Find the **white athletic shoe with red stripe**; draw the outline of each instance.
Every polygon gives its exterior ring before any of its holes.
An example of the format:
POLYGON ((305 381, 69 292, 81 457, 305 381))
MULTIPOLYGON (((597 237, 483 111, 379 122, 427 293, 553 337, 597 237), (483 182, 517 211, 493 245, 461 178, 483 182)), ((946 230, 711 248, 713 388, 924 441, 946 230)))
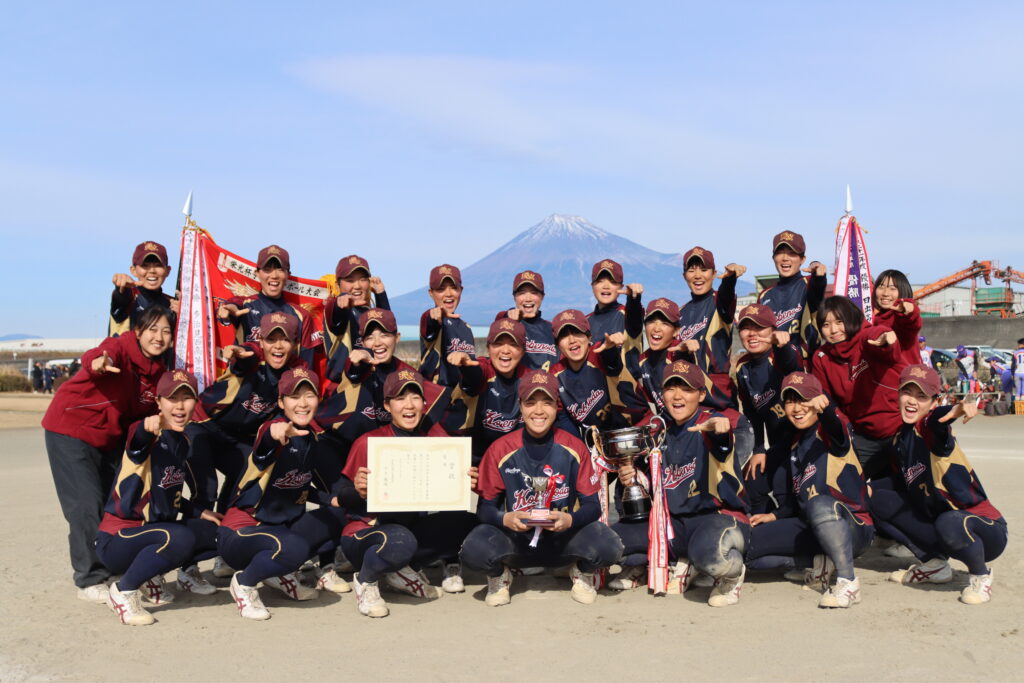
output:
POLYGON ((896 570, 890 574, 889 580, 906 585, 911 585, 927 583, 942 584, 950 582, 953 577, 953 570, 946 560, 939 558, 934 558, 926 562, 915 564, 904 570, 896 570))
POLYGON ((361 582, 358 573, 353 573, 353 584, 356 596, 356 601, 357 609, 362 615, 374 618, 381 618, 389 615, 389 608, 387 604, 381 596, 379 591, 378 582, 361 582))
POLYGON ((632 590, 646 582, 648 570, 646 566, 630 566, 626 567, 618 574, 607 582, 608 589, 619 591, 632 590))
POLYGON ((861 602, 859 578, 855 578, 851 580, 840 577, 836 581, 836 585, 822 595, 818 605, 821 608, 847 608, 853 605, 861 602))
POLYGON ((990 573, 983 575, 969 575, 969 585, 962 590, 959 600, 966 604, 982 604, 991 601, 993 578, 992 570, 990 568, 990 573))
POLYGON ((697 570, 689 563, 687 559, 683 558, 678 560, 670 569, 670 575, 668 584, 666 594, 682 594, 694 586, 694 580, 697 570))
POLYGON ((414 570, 410 566, 406 566, 397 571, 389 573, 384 576, 385 585, 392 590, 416 597, 428 599, 437 599, 444 593, 437 587, 432 585, 422 572, 414 570))
POLYGON ((155 618, 141 604, 141 590, 125 591, 118 590, 116 583, 112 583, 109 588, 107 603, 111 609, 117 614, 122 623, 128 625, 149 625, 155 622, 155 618))
POLYGON ((318 593, 316 589, 305 585, 300 581, 295 573, 291 573, 277 577, 270 577, 262 581, 264 585, 279 591, 291 599, 299 601, 306 601, 318 597, 318 593))
POLYGON ((745 565, 743 565, 739 576, 732 578, 721 578, 717 579, 709 597, 708 602, 709 606, 716 607, 723 607, 737 604, 739 600, 740 594, 745 576, 745 565))
POLYGON ((175 597, 167 586, 163 575, 156 575, 144 583, 141 589, 143 599, 152 604, 157 606, 172 603, 175 597))
POLYGON ((245 586, 238 582, 239 571, 233 575, 229 587, 230 593, 235 602, 241 617, 252 620, 265 620, 270 618, 270 612, 264 605, 255 586, 245 586))
POLYGON ((178 590, 203 595, 211 595, 217 593, 217 588, 204 579, 196 564, 185 568, 179 568, 176 582, 178 590))

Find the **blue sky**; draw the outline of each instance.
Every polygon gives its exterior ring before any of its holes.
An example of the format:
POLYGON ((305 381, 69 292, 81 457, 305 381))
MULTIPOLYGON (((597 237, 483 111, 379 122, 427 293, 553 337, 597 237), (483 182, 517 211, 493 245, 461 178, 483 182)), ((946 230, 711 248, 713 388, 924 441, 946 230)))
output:
POLYGON ((831 262, 833 232, 849 182, 876 268, 902 267, 915 282, 931 280, 985 257, 1024 269, 1024 246, 1015 214, 1022 187, 1023 11, 1021 3, 789 3, 441 2, 231 3, 21 3, 6 7, 0 34, 0 194, 7 261, 0 277, 5 333, 24 332, 48 336, 99 336, 105 329, 111 274, 126 270, 133 245, 147 238, 163 241, 176 259, 184 197, 195 190, 195 217, 224 247, 249 256, 275 240, 290 250, 295 273, 313 277, 332 271, 338 257, 355 251, 367 257, 395 295, 424 285, 428 267, 445 260, 464 267, 552 212, 573 213, 661 252, 682 251, 698 242, 758 273, 770 271, 770 236, 784 227, 804 233, 811 256, 831 262))

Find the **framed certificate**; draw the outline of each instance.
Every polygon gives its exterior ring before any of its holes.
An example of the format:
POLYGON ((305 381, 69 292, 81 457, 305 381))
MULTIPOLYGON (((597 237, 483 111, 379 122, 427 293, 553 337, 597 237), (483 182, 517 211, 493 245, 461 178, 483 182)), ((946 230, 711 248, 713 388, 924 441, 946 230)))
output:
POLYGON ((367 442, 367 466, 369 470, 368 480, 367 511, 374 513, 400 512, 471 511, 472 501, 468 471, 472 464, 471 437, 370 437, 367 442))

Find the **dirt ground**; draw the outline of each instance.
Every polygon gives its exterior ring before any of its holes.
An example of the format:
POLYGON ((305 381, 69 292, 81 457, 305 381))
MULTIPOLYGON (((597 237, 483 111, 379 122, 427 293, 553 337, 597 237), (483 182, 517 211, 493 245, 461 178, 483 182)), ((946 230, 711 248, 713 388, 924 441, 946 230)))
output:
POLYGON ((923 680, 1020 680, 1024 662, 1024 551, 1015 534, 1024 519, 1024 417, 980 418, 956 429, 993 502, 1006 515, 1012 535, 1006 554, 994 562, 994 601, 970 608, 955 599, 967 578, 960 564, 953 584, 916 590, 887 582, 886 573, 909 563, 871 550, 857 561, 864 603, 846 611, 817 610, 817 594, 786 582, 775 572, 749 576, 739 605, 719 610, 705 605, 708 589, 696 589, 683 596, 653 597, 640 590, 623 594, 603 593, 593 606, 578 605, 568 597, 568 580, 545 576, 516 579, 511 606, 495 609, 483 605, 484 581, 469 573, 468 592, 427 604, 388 593, 392 616, 376 621, 358 615, 353 595, 325 594, 313 602, 292 603, 266 589, 261 592, 274 617, 265 623, 240 620, 225 587, 211 597, 180 595, 174 604, 154 609, 158 623, 141 629, 122 626, 108 608, 76 600, 67 557, 66 527, 55 498, 38 422, 47 402, 42 396, 0 396, 0 439, 5 476, 0 481, 0 509, 6 522, 0 553, 0 573, 6 585, 0 607, 0 680, 118 680, 169 678, 222 681, 248 675, 272 678, 490 680, 685 677, 720 677, 749 680, 805 678, 923 680))

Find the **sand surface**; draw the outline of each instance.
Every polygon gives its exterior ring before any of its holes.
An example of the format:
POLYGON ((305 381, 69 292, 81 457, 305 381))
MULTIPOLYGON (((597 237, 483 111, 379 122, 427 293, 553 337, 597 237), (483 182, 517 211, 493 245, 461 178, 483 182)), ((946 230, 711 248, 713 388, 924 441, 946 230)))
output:
POLYGON ((996 579, 993 602, 972 608, 955 600, 967 577, 960 564, 953 584, 917 590, 886 582, 886 574, 909 561, 889 558, 872 549, 857 561, 864 603, 843 612, 816 609, 817 597, 771 572, 749 576, 739 605, 718 610, 705 605, 708 589, 696 589, 683 596, 651 597, 643 589, 623 594, 603 593, 593 606, 578 605, 568 597, 568 580, 545 576, 516 579, 511 606, 486 608, 483 578, 469 573, 467 593, 427 603, 387 593, 392 612, 387 619, 373 620, 358 615, 353 595, 324 594, 316 601, 295 604, 264 588, 261 592, 274 617, 265 623, 240 620, 223 581, 214 580, 223 589, 211 597, 180 595, 174 604, 153 609, 159 622, 151 627, 133 628, 121 625, 107 607, 76 600, 67 554, 66 529, 54 493, 38 422, 47 401, 39 396, 0 396, 0 424, 20 427, 0 431, 0 451, 5 475, 0 482, 0 506, 5 521, 0 566, 5 587, 0 604, 0 680, 114 680, 166 678, 225 681, 247 676, 278 680, 304 678, 390 680, 549 680, 721 677, 756 680, 805 678, 927 680, 1021 680, 1024 662, 1024 548, 1015 534, 1024 518, 1024 417, 980 418, 956 429, 990 496, 1008 519, 1012 537, 1006 553, 993 563, 996 579))

